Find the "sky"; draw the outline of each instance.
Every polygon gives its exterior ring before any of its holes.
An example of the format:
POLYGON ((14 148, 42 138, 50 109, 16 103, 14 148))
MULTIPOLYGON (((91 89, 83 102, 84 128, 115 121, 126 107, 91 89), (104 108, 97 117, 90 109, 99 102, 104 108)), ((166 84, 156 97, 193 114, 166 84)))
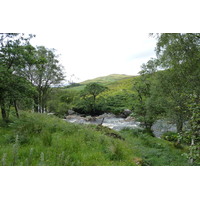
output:
POLYGON ((61 64, 62 64, 67 75, 67 79, 71 79, 75 82, 79 82, 85 80, 107 75, 112 74, 119 74, 136 75, 140 69, 141 64, 146 63, 151 58, 155 57, 155 50, 156 42, 154 38, 149 37, 149 33, 135 33, 131 31, 128 32, 124 31, 118 31, 114 29, 108 29, 103 26, 98 27, 98 29, 94 31, 94 27, 89 26, 89 22, 85 21, 84 25, 85 28, 80 29, 79 26, 73 29, 68 25, 68 29, 72 31, 63 32, 58 34, 50 33, 47 34, 43 33, 36 33, 36 37, 32 41, 32 45, 43 45, 49 48, 55 48, 57 54, 60 54, 59 59, 61 64))
MULTIPOLYGON (((32 44, 37 45, 43 45, 49 48, 55 48, 60 56, 60 61, 67 75, 67 79, 73 79, 74 82, 78 82, 97 77, 112 74, 119 74, 136 75, 139 71, 142 64, 147 62, 151 58, 156 56, 154 51, 156 44, 155 39, 149 37, 149 32, 144 27, 144 22, 148 24, 148 19, 142 19, 142 12, 138 13, 136 5, 130 3, 131 1, 103 1, 70 1, 64 2, 58 0, 58 4, 49 3, 42 20, 38 16, 36 28, 31 33, 36 34, 36 38, 32 39, 32 44)), ((36 18, 41 11, 39 6, 46 6, 41 2, 37 8, 36 18)), ((143 8, 144 12, 147 8, 143 8)))
MULTIPOLYGON (((149 33, 172 32, 168 30, 175 32, 183 32, 186 24, 190 31, 191 22, 190 18, 185 15, 189 6, 183 2, 179 15, 176 14, 180 4, 174 1, 161 5, 159 0, 148 1, 144 0, 137 1, 127 0, 119 1, 103 0, 99 1, 89 0, 75 0, 71 1, 63 0, 51 0, 47 1, 41 0, 36 0, 25 7, 18 5, 26 5, 28 1, 22 0, 17 1, 4 1, 4 8, 9 8, 10 13, 15 13, 14 17, 7 18, 1 21, 1 27, 7 26, 6 32, 23 32, 36 34, 36 38, 31 41, 35 45, 43 45, 49 48, 55 48, 60 56, 60 61, 67 75, 67 79, 71 79, 70 76, 74 74, 73 81, 79 82, 84 80, 116 73, 119 74, 136 75, 140 69, 140 66, 151 58, 156 56, 154 51, 156 44, 155 38, 149 38, 149 33), (173 6, 170 5, 173 2, 173 6)), ((198 18, 198 9, 194 6, 194 19, 198 18)), ((1 9, 2 17, 7 15, 7 9, 1 9)))

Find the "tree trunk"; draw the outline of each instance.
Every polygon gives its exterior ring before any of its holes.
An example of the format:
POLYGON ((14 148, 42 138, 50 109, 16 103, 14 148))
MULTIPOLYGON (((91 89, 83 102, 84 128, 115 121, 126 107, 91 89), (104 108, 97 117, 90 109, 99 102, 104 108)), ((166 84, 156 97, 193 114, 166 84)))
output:
POLYGON ((96 108, 96 96, 94 94, 93 99, 93 113, 95 116, 96 108))
POLYGON ((7 117, 6 110, 4 105, 5 104, 1 105, 1 112, 3 121, 7 121, 7 117))
POLYGON ((177 126, 177 132, 180 133, 182 132, 183 128, 183 123, 182 122, 178 122, 176 126, 177 126))
POLYGON ((38 89, 38 112, 41 113, 42 111, 42 90, 40 86, 38 89))
POLYGON ((15 99, 14 101, 14 105, 17 118, 19 118, 19 114, 17 104, 15 99))
POLYGON ((177 132, 180 133, 183 131, 183 121, 181 116, 177 116, 176 126, 177 128, 177 132))
POLYGON ((190 160, 189 161, 191 165, 194 163, 193 153, 193 149, 192 148, 194 145, 194 137, 193 139, 192 137, 191 142, 190 148, 191 146, 190 151, 190 160))
POLYGON ((34 99, 34 112, 39 112, 38 107, 38 96, 35 96, 34 99))

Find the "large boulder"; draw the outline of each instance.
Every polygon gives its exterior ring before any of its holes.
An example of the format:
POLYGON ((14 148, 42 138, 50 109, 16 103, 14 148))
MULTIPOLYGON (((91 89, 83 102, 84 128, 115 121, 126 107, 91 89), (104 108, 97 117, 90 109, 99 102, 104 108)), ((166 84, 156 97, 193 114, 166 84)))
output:
POLYGON ((120 117, 127 118, 132 112, 132 111, 128 109, 124 109, 120 115, 120 117))

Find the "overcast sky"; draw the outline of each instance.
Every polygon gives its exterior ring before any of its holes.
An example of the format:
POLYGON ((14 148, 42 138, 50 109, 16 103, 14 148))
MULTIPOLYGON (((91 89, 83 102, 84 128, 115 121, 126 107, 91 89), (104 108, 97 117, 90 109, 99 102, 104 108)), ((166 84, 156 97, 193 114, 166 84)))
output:
MULTIPOLYGON (((141 64, 146 63, 151 57, 155 57, 154 49, 156 41, 148 36, 148 33, 163 32, 185 32, 185 26, 189 31, 198 32, 198 26, 193 26, 189 17, 184 13, 188 13, 188 5, 181 0, 181 9, 178 9, 180 5, 179 1, 170 0, 163 4, 158 0, 149 1, 145 0, 136 1, 128 0, 119 1, 105 0, 98 1, 92 0, 75 0, 71 1, 63 0, 39 0, 29 1, 29 5, 26 0, 19 0, 17 1, 12 0, 8 1, 3 1, 2 9, 0 15, 2 15, 1 27, 7 27, 1 32, 19 32, 32 33, 37 35, 32 42, 35 45, 43 45, 49 48, 55 48, 58 54, 61 54, 60 59, 61 63, 65 68, 68 78, 73 74, 78 78, 77 82, 96 77, 116 73, 132 75, 136 75, 140 69, 141 64), (8 14, 8 8, 12 15, 8 14), (177 16, 177 9, 180 11, 177 16)), ((192 21, 198 18, 199 6, 192 6, 193 10, 193 14, 192 21)))
MULTIPOLYGON (((35 45, 43 45, 49 48, 55 48, 60 55, 61 53, 60 59, 69 78, 70 75, 74 74, 78 79, 73 80, 77 82, 97 77, 116 73, 121 74, 136 75, 140 69, 141 64, 147 62, 151 57, 155 57, 154 49, 155 47, 155 40, 149 37, 149 33, 144 29, 144 25, 149 27, 143 23, 143 21, 148 22, 148 19, 143 20, 141 11, 139 14, 134 4, 129 1, 98 1, 68 1, 65 3, 59 0, 60 4, 49 3, 42 20, 37 19, 38 25, 34 31, 37 37, 31 41, 35 45)), ((40 7, 45 5, 41 2, 36 9, 39 14, 40 12, 40 7)))
POLYGON ((89 26, 87 21, 83 26, 88 28, 80 28, 78 23, 76 28, 72 30, 72 27, 68 26, 66 32, 58 33, 59 34, 51 33, 46 34, 44 33, 36 33, 36 37, 32 40, 32 44, 37 45, 43 45, 49 48, 55 48, 60 56, 60 62, 64 67, 68 77, 73 74, 75 75, 74 80, 76 82, 101 76, 112 74, 121 74, 136 75, 140 69, 141 64, 147 62, 151 57, 155 57, 154 47, 155 49, 155 40, 149 37, 148 33, 138 33, 122 31, 120 32, 114 29, 108 29, 103 26, 98 27, 98 30, 94 30, 94 28, 89 26))

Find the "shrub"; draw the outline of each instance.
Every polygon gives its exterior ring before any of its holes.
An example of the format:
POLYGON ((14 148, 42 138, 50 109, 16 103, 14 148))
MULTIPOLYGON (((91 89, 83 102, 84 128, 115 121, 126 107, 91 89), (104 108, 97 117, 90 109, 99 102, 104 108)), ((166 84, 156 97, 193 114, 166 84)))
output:
POLYGON ((173 142, 177 142, 178 140, 178 135, 179 137, 178 133, 172 132, 168 132, 164 133, 161 137, 162 139, 173 142))
POLYGON ((147 136, 155 137, 153 133, 148 129, 134 128, 136 129, 127 128, 125 128, 120 131, 123 133, 128 133, 135 137, 140 137, 141 136, 142 137, 146 135, 147 136))

